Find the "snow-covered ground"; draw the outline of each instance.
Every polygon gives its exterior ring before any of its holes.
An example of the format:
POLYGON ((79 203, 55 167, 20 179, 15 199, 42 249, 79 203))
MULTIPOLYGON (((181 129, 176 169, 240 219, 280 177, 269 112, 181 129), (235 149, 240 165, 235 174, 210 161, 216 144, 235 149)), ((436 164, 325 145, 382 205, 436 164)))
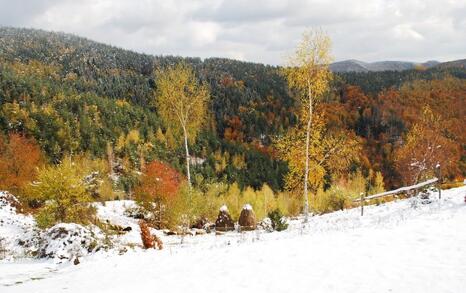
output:
MULTIPOLYGON (((164 250, 143 250, 136 248, 120 256, 110 252, 97 253, 80 259, 81 263, 76 266, 69 263, 57 264, 52 260, 19 260, 0 263, 0 292, 33 292, 37 293, 72 292, 307 292, 466 292, 466 205, 464 201, 466 186, 442 192, 443 200, 413 208, 410 200, 402 200, 378 206, 366 207, 364 217, 360 216, 360 209, 348 210, 311 218, 305 227, 299 220, 291 221, 289 229, 283 232, 268 233, 255 231, 242 233, 233 232, 218 236, 212 234, 182 238, 177 236, 161 237, 165 244, 164 250)), ((114 223, 120 220, 120 225, 134 228, 126 237, 127 242, 138 242, 136 222, 121 215, 121 203, 113 202, 99 209, 99 215, 114 223)))

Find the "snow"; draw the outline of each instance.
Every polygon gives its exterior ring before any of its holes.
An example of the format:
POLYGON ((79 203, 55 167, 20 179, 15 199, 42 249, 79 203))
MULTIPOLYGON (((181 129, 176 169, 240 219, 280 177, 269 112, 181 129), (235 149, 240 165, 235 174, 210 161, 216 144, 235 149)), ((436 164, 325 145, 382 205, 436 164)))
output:
POLYGON ((253 209, 251 205, 249 204, 245 204, 242 209, 245 210, 247 210, 252 211, 253 209))
POLYGON ((228 212, 228 207, 226 205, 222 205, 219 210, 221 212, 228 212))
POLYGON ((0 253, 0 258, 4 253, 4 258, 11 259, 12 255, 19 256, 27 256, 39 250, 39 243, 36 243, 29 241, 37 236, 39 232, 35 227, 35 222, 32 216, 17 213, 16 208, 10 204, 7 198, 16 202, 16 198, 9 193, 0 191, 0 240, 2 238, 0 250, 5 250, 0 253), (24 243, 23 245, 18 245, 19 242, 24 243))
POLYGON ((97 210, 97 216, 102 220, 112 225, 116 225, 124 228, 131 227, 131 231, 120 236, 113 241, 118 242, 120 246, 129 245, 129 246, 140 245, 141 241, 140 230, 137 219, 125 216, 126 211, 131 208, 137 208, 136 202, 129 200, 122 200, 120 201, 108 201, 104 204, 100 203, 96 204, 97 210))
POLYGON ((75 258, 84 256, 94 252, 102 248, 102 244, 105 237, 99 228, 95 226, 84 227, 74 223, 60 223, 48 229, 41 234, 40 241, 41 242, 40 253, 41 257, 47 257, 54 258, 59 262, 62 260, 71 260, 75 258))
MULTIPOLYGON (((163 238, 165 250, 144 250, 137 248, 119 256, 109 252, 96 253, 80 259, 81 263, 76 266, 69 263, 59 264, 42 260, 21 260, 0 262, 0 289, 1 293, 20 292, 50 293, 57 292, 115 292, 152 291, 156 290, 172 292, 386 292, 463 292, 466 285, 466 228, 466 205, 464 201, 466 187, 443 191, 441 201, 433 194, 432 203, 412 208, 411 200, 401 200, 377 206, 365 206, 365 215, 361 217, 359 209, 347 210, 310 218, 308 224, 304 225, 301 219, 290 220, 288 230, 281 232, 252 231, 243 233, 229 232, 219 236, 212 234, 197 236, 173 236, 163 238)), ((135 225, 134 220, 124 218, 122 212, 124 204, 115 201, 99 208, 99 215, 106 215, 111 221, 135 225)))
MULTIPOLYGON (((394 190, 388 191, 366 197, 363 199, 368 200, 383 197, 388 195, 397 194, 403 192, 409 191, 414 189, 418 189, 432 184, 438 181, 438 178, 434 178, 418 183, 414 185, 402 187, 394 190)), ((360 201, 358 200, 360 199, 356 200, 354 201, 360 201)))
POLYGON ((97 249, 102 248, 101 244, 104 238, 104 235, 97 226, 85 227, 72 223, 60 223, 44 231, 37 228, 34 218, 30 215, 25 215, 17 212, 16 208, 12 206, 10 202, 15 201, 15 197, 5 192, 0 192, 0 232, 1 246, 0 259, 4 259, 11 262, 19 258, 30 257, 46 257, 53 258, 58 262, 63 259, 68 260, 76 256, 84 256, 92 252, 97 249), (8 195, 9 201, 6 200, 8 195))

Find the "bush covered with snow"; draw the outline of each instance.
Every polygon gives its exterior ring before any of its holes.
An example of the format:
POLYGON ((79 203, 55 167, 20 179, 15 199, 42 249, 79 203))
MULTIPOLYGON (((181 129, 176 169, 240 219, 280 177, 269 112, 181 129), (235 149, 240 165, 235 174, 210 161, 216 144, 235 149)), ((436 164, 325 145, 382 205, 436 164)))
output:
POLYGON ((270 218, 267 217, 258 223, 258 228, 263 230, 267 232, 273 232, 274 230, 273 225, 272 227, 272 222, 270 218))
POLYGON ((17 198, 10 193, 5 191, 0 191, 0 208, 7 208, 11 210, 13 209, 15 210, 19 210, 21 209, 21 205, 17 198))
POLYGON ((87 228, 77 224, 71 223, 60 223, 44 231, 41 236, 41 244, 38 257, 44 257, 60 259, 67 259, 71 260, 73 258, 83 256, 96 251, 103 247, 103 241, 105 237, 98 227, 87 228))
POLYGON ((42 230, 38 228, 33 217, 29 215, 25 215, 18 212, 19 203, 13 195, 7 192, 0 192, 0 235, 2 239, 0 258, 42 257, 47 257, 61 259, 69 259, 75 256, 82 256, 95 251, 103 247, 104 234, 96 227, 88 228, 75 224, 68 224, 60 223, 46 230, 42 230))

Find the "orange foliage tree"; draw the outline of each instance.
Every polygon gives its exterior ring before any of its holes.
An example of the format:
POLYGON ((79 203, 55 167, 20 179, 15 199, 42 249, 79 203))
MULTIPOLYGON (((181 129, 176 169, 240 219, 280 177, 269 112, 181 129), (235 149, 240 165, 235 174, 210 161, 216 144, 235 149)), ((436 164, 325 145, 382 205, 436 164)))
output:
POLYGON ((18 193, 26 183, 32 181, 37 174, 37 167, 42 163, 42 155, 39 147, 34 140, 21 135, 19 134, 13 133, 9 135, 7 141, 0 136, 0 189, 10 191, 13 193, 18 193))
POLYGON ((171 201, 175 199, 178 193, 180 186, 184 179, 180 173, 171 167, 169 165, 159 161, 153 161, 146 165, 140 185, 136 188, 135 192, 137 200, 141 203, 143 207, 154 215, 153 224, 157 227, 163 227, 163 221, 164 207, 171 201))
POLYGON ((451 177, 458 173, 457 166, 460 159, 460 149, 458 144, 444 135, 441 118, 434 114, 429 107, 425 107, 420 121, 414 124, 406 136, 403 145, 395 151, 395 165, 405 184, 414 184, 419 182, 420 180, 435 176, 435 169, 440 167, 444 175, 451 177))

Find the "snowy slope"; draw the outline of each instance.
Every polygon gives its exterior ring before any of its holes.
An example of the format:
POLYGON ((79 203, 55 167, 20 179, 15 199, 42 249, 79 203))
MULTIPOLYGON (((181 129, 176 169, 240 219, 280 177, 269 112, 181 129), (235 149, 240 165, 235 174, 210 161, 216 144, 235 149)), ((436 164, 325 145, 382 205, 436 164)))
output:
MULTIPOLYGON (((99 253, 81 259, 81 265, 64 264, 60 265, 45 261, 26 261, 10 263, 0 263, 0 292, 45 292, 171 292, 463 292, 466 287, 466 205, 464 201, 466 187, 443 191, 443 200, 413 208, 409 199, 378 206, 366 207, 364 217, 359 216, 359 208, 311 218, 309 225, 303 226, 300 221, 291 221, 289 231, 269 233, 262 232, 230 233, 221 236, 209 235, 184 238, 182 246, 180 237, 170 237, 171 244, 161 251, 136 249, 121 256, 107 253, 99 253)), ((115 215, 110 217, 115 220, 118 208, 114 207, 115 215)))
POLYGON ((16 201, 16 198, 7 192, 0 191, 0 250, 4 250, 0 254, 5 254, 7 253, 19 256, 27 256, 32 251, 36 251, 40 248, 38 243, 32 243, 28 240, 33 238, 39 234, 39 232, 35 227, 35 222, 32 216, 28 215, 24 215, 16 212, 16 208, 10 204, 11 202, 16 201), (23 243, 23 245, 18 245, 18 243, 23 243))

